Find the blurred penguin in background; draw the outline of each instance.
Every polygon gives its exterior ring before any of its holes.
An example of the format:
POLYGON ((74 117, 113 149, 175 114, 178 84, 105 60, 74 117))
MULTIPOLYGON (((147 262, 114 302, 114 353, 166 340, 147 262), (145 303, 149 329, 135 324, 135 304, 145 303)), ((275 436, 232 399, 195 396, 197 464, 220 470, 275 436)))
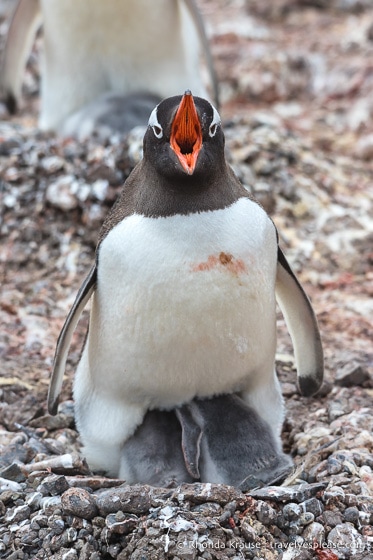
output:
POLYGON ((4 50, 0 79, 1 90, 10 111, 15 112, 20 103, 24 69, 38 29, 43 26, 44 45, 41 66, 41 105, 39 125, 42 130, 55 131, 65 136, 75 136, 82 139, 97 131, 102 137, 116 131, 125 133, 138 125, 146 125, 151 111, 162 98, 190 89, 197 95, 209 97, 201 72, 200 57, 202 50, 209 72, 209 92, 217 104, 217 85, 207 38, 202 19, 194 0, 159 0, 155 3, 143 0, 38 0, 12 0, 15 7, 4 50))

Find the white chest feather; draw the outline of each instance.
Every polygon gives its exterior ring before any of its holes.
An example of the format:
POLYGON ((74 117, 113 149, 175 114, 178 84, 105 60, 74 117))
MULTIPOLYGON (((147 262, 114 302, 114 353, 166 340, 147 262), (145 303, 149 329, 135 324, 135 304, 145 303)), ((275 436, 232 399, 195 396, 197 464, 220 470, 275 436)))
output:
POLYGON ((149 406, 172 406, 195 396, 205 396, 249 387, 254 375, 272 375, 275 349, 275 283, 277 252, 275 228, 263 210, 249 199, 242 198, 229 208, 185 216, 178 215, 165 218, 148 218, 134 214, 116 225, 103 241, 99 249, 98 281, 91 312, 91 321, 87 348, 90 373, 95 384, 104 392, 115 386, 116 393, 133 402, 147 402, 149 406))

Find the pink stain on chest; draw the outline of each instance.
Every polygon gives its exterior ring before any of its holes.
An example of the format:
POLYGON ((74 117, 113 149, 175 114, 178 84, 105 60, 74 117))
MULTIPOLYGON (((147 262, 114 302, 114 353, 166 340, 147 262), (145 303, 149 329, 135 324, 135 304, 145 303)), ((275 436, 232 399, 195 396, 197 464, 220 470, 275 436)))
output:
POLYGON ((210 255, 206 261, 197 264, 192 266, 192 272, 208 271, 217 268, 223 268, 235 275, 246 273, 247 271, 246 265, 242 259, 237 259, 232 255, 221 251, 219 255, 210 255))

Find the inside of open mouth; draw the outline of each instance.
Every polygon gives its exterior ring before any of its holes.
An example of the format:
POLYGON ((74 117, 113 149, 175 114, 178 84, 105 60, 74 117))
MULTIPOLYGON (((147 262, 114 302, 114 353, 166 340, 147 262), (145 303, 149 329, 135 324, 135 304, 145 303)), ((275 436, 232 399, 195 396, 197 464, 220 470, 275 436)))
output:
POLYGON ((180 153, 184 155, 192 154, 195 143, 196 142, 193 143, 186 141, 179 143, 180 153))

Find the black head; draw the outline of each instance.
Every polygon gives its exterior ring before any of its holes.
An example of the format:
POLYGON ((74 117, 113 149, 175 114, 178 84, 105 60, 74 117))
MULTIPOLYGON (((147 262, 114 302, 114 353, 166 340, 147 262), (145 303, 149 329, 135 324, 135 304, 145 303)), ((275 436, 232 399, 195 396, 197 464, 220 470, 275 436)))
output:
POLYGON ((169 179, 176 178, 184 182, 194 182, 203 175, 212 178, 216 173, 220 173, 225 164, 224 147, 224 135, 221 128, 221 119, 216 109, 205 99, 193 96, 188 90, 183 96, 170 97, 162 101, 153 111, 150 116, 147 131, 144 138, 144 159, 161 175, 169 179))

